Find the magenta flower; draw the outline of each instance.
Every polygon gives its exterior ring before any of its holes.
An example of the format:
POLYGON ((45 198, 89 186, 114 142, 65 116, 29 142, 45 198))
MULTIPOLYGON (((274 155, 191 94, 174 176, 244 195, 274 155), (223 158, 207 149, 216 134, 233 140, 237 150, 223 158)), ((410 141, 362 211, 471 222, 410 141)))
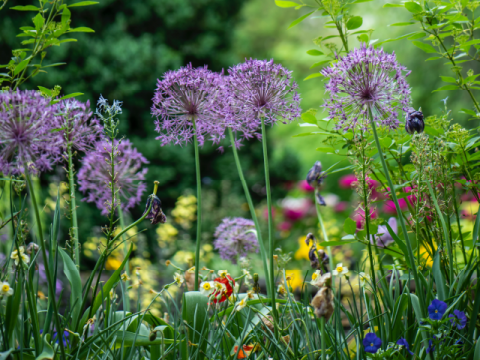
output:
POLYGON ((63 100, 54 105, 55 119, 57 128, 62 129, 63 147, 65 149, 69 143, 73 149, 84 151, 92 148, 99 138, 101 136, 103 128, 97 120, 92 118, 92 113, 89 101, 85 103, 80 102, 74 99, 73 100, 67 99, 69 100, 63 100))
POLYGON ((230 95, 229 104, 234 120, 229 122, 228 126, 235 132, 242 134, 243 138, 248 139, 255 137, 260 140, 261 136, 258 130, 261 122, 262 117, 265 123, 273 125, 279 121, 286 123, 294 120, 300 117, 300 98, 296 90, 298 86, 292 79, 291 72, 279 64, 274 64, 273 60, 257 60, 250 59, 229 69, 227 79, 230 95))
POLYGON ((190 64, 175 71, 169 71, 164 74, 162 80, 157 80, 157 89, 154 94, 151 112, 157 119, 155 122, 156 130, 161 135, 156 138, 161 140, 162 146, 171 143, 178 145, 190 142, 196 133, 200 145, 204 144, 204 138, 207 134, 213 142, 217 143, 224 137, 225 127, 225 107, 226 97, 223 76, 208 70, 206 66, 202 68, 194 68, 190 64))
MULTIPOLYGON (((366 215, 364 210, 361 208, 357 208, 359 209, 356 209, 353 215, 353 220, 356 222, 357 228, 359 231, 363 229, 365 222, 366 215)), ((370 217, 371 219, 375 219, 378 217, 378 213, 376 209, 375 208, 371 208, 369 209, 370 217)))
POLYGON ((369 114, 367 108, 371 108, 376 123, 395 130, 399 125, 398 117, 400 109, 407 113, 411 101, 410 96, 410 88, 406 80, 410 72, 403 74, 407 69, 398 63, 394 53, 390 54, 386 53, 381 49, 376 49, 372 46, 368 47, 364 43, 360 49, 355 49, 336 62, 321 71, 322 75, 329 79, 326 89, 330 96, 323 106, 329 110, 329 119, 336 119, 336 129, 341 129, 345 131, 358 128, 364 130, 368 129, 369 114))
POLYGON ((59 133, 54 131, 56 127, 52 110, 47 99, 41 96, 39 92, 29 90, 19 91, 0 91, 0 173, 17 175, 22 174, 26 164, 31 173, 37 174, 44 171, 51 170, 53 165, 61 159, 61 137, 59 133))
POLYGON ((254 221, 238 217, 236 218, 224 218, 221 223, 216 229, 214 235, 215 240, 213 242, 215 249, 219 250, 220 257, 225 260, 230 260, 233 264, 237 263, 238 258, 247 256, 251 252, 258 252, 259 246, 257 237, 254 228, 254 221))
POLYGON ((125 210, 132 208, 141 201, 142 195, 147 188, 144 182, 147 168, 142 168, 144 164, 148 163, 145 157, 133 147, 129 140, 124 139, 120 141, 115 140, 115 145, 119 147, 115 159, 115 175, 113 180, 111 174, 111 167, 109 163, 111 148, 111 142, 104 140, 97 142, 94 149, 88 152, 82 161, 82 166, 78 172, 79 188, 86 196, 83 200, 89 202, 93 202, 101 210, 103 215, 107 215, 111 208, 111 189, 107 186, 111 183, 114 182, 117 193, 115 206, 121 205, 121 208, 125 210))

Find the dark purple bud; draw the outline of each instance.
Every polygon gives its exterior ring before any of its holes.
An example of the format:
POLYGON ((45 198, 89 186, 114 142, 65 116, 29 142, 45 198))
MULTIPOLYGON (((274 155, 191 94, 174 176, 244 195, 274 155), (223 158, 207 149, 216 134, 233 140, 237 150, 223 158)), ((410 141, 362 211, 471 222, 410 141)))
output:
POLYGON ((307 183, 311 186, 317 189, 323 182, 323 181, 326 176, 322 171, 321 161, 316 161, 314 165, 309 171, 306 178, 307 183))
POLYGON ((326 206, 326 203, 324 199, 321 195, 321 194, 317 192, 315 196, 317 203, 322 206, 326 206))
POLYGON ((312 233, 308 233, 305 240, 306 245, 309 246, 311 241, 314 243, 315 243, 315 237, 312 233))
POLYGON ((312 246, 309 251, 309 256, 311 267, 314 269, 319 269, 320 265, 319 267, 320 264, 317 257, 316 251, 316 247, 314 246, 312 246))
POLYGON ((151 208, 146 217, 146 219, 151 219, 151 224, 165 223, 167 220, 166 216, 163 212, 161 206, 161 200, 155 195, 153 194, 148 198, 145 211, 143 215, 147 212, 151 204, 151 208))
POLYGON ((420 110, 422 109, 417 110, 411 109, 407 112, 406 116, 406 120, 405 127, 406 132, 410 134, 414 134, 416 132, 421 134, 424 130, 425 125, 424 122, 424 118, 423 114, 420 110))

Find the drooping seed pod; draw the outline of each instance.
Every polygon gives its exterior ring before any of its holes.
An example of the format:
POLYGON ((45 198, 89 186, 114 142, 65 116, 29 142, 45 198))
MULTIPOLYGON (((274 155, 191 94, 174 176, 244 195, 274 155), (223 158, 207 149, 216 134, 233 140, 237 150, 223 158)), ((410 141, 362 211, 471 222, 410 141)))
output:
POLYGON ((410 134, 414 134, 416 132, 421 134, 424 130, 425 125, 424 122, 424 116, 422 112, 421 113, 421 108, 417 111, 412 108, 406 113, 406 117, 405 128, 406 132, 410 134))

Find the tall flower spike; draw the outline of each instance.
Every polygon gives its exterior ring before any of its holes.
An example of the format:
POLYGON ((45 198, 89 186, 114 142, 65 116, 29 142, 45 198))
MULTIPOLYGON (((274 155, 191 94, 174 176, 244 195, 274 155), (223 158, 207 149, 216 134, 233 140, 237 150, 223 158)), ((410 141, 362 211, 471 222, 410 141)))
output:
POLYGON ((406 80, 410 72, 404 73, 407 69, 398 63, 394 53, 390 54, 386 53, 381 49, 376 49, 363 43, 360 49, 355 49, 339 60, 320 72, 329 80, 325 90, 331 94, 323 106, 329 110, 329 119, 336 119, 336 130, 342 129, 346 131, 350 129, 367 129, 369 119, 368 106, 372 109, 374 120, 377 124, 393 129, 397 128, 399 124, 398 117, 400 109, 407 113, 411 101, 410 96, 410 88, 406 80))
POLYGON ((31 173, 37 174, 44 171, 51 170, 53 165, 61 159, 60 154, 61 135, 53 131, 56 127, 51 106, 48 100, 41 96, 39 92, 29 90, 19 91, 0 91, 0 173, 17 175, 22 174, 26 164, 31 173))
POLYGON ((74 99, 65 99, 54 105, 56 127, 62 129, 63 147, 65 149, 69 142, 73 149, 84 151, 91 149, 102 134, 102 127, 97 119, 91 119, 92 115, 89 100, 85 104, 74 99))
POLYGON ((274 124, 280 120, 285 123, 300 118, 300 97, 296 90, 299 86, 292 79, 291 72, 279 64, 274 64, 273 60, 255 60, 251 59, 232 67, 228 70, 229 74, 227 81, 230 94, 229 105, 233 120, 228 122, 228 126, 234 131, 242 134, 243 138, 249 139, 255 137, 259 139, 261 135, 258 130, 260 125, 260 118, 263 117, 266 124, 274 124))
POLYGON ((224 88, 222 75, 208 70, 206 66, 202 68, 194 68, 190 64, 175 71, 169 71, 164 74, 162 80, 157 80, 157 88, 153 98, 153 105, 150 113, 157 118, 155 122, 156 130, 161 135, 156 138, 161 140, 162 146, 171 143, 180 145, 190 142, 196 133, 200 145, 204 144, 204 136, 208 134, 215 143, 224 137, 225 127, 224 106, 225 96, 221 94, 224 88))
POLYGON ((258 252, 259 246, 257 237, 254 231, 254 221, 242 218, 224 218, 221 223, 216 229, 214 236, 215 239, 213 243, 215 248, 219 250, 221 259, 230 260, 234 264, 236 264, 238 258, 247 256, 248 253, 253 252, 258 252))
MULTIPOLYGON (((83 200, 89 202, 94 202, 101 211, 103 215, 107 215, 110 209, 111 193, 111 189, 108 188, 108 184, 113 180, 111 174, 111 168, 105 159, 108 159, 111 151, 111 143, 105 140, 96 143, 95 148, 87 153, 81 162, 82 166, 79 171, 78 176, 80 186, 79 190, 83 192, 86 196, 83 200)), ((140 202, 142 195, 147 188, 144 182, 147 168, 142 168, 144 164, 149 163, 144 156, 133 147, 129 140, 126 139, 119 142, 115 139, 115 143, 118 147, 118 153, 115 159, 115 188, 118 192, 117 197, 120 201, 122 209, 127 210, 133 207, 140 202)))

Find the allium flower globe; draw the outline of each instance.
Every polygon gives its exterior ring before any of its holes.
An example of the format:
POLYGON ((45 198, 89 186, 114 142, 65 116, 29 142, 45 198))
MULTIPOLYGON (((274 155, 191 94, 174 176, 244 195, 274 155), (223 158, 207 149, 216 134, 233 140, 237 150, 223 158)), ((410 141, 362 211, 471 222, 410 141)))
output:
POLYGON ((156 131, 161 134, 156 139, 161 140, 162 146, 171 143, 180 145, 190 142, 196 133, 200 146, 204 143, 205 135, 209 135, 215 144, 224 136, 225 129, 224 106, 225 96, 222 95, 223 83, 222 75, 208 70, 206 66, 202 68, 194 68, 190 64, 175 71, 169 71, 165 73, 162 79, 157 81, 157 88, 153 98, 153 105, 150 112, 158 119, 155 121, 156 131))
POLYGON ((60 154, 61 135, 53 131, 56 127, 50 101, 41 96, 40 92, 28 90, 22 91, 0 91, 0 173, 18 175, 24 173, 24 166, 28 167, 29 172, 36 174, 47 170, 51 170, 53 165, 61 159, 60 154))
POLYGON ((279 64, 275 64, 273 61, 251 59, 228 69, 229 75, 226 80, 228 84, 230 95, 229 106, 235 120, 229 124, 233 131, 241 133, 244 138, 262 137, 258 131, 262 117, 266 124, 274 124, 278 121, 289 122, 299 118, 301 111, 299 106, 300 97, 296 90, 298 86, 292 79, 291 72, 279 64))
POLYGON ((407 113, 410 107, 410 88, 406 80, 410 72, 406 72, 406 68, 398 63, 394 53, 390 54, 386 53, 381 49, 374 49, 373 46, 367 47, 364 43, 360 49, 355 49, 329 67, 322 70, 321 74, 329 79, 325 89, 331 94, 323 106, 329 110, 329 119, 336 119, 336 130, 342 129, 345 131, 359 128, 366 131, 369 123, 369 107, 371 108, 375 123, 395 130, 399 125, 398 117, 400 109, 407 113))
MULTIPOLYGON (((89 202, 93 202, 101 210, 103 215, 108 215, 111 205, 111 190, 107 185, 112 182, 111 167, 106 160, 110 158, 111 146, 111 142, 103 140, 97 142, 94 149, 88 152, 82 161, 82 166, 78 172, 79 188, 86 196, 83 200, 89 202)), ((120 142, 116 139, 115 143, 118 147, 117 155, 115 158, 115 190, 118 190, 117 197, 121 204, 121 208, 125 210, 132 208, 141 201, 141 197, 147 187, 144 182, 147 168, 142 167, 148 162, 144 156, 133 147, 129 140, 125 139, 120 142)), ((120 205, 116 202, 115 206, 120 205)))
POLYGON ((259 246, 257 237, 253 231, 254 227, 254 221, 242 218, 224 218, 222 222, 216 229, 214 236, 215 239, 213 243, 215 248, 219 250, 220 256, 223 259, 232 261, 233 264, 236 264, 238 258, 247 256, 249 252, 258 252, 258 246, 259 246))

